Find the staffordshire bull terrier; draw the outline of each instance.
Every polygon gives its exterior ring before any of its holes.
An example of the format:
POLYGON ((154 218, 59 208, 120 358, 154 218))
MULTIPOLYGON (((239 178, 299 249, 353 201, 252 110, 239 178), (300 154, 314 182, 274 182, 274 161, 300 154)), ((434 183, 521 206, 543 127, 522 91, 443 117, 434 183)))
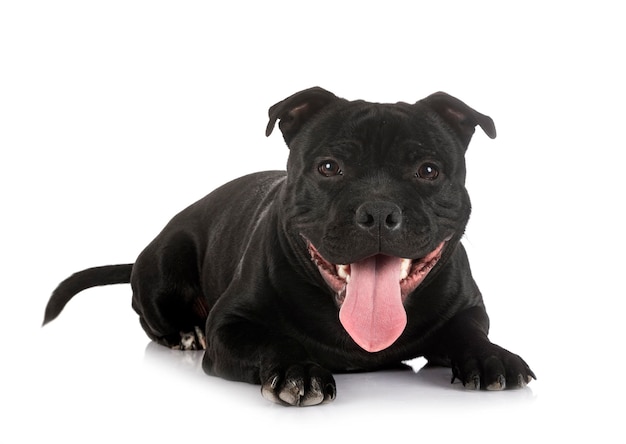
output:
POLYGON ((346 100, 318 87, 299 92, 270 107, 266 136, 271 134, 277 121, 289 150, 287 170, 255 173, 227 183, 175 216, 132 264, 97 267, 78 272, 61 283, 53 293, 46 308, 44 324, 54 319, 75 294, 89 287, 130 282, 133 293, 132 304, 147 335, 159 344, 176 349, 204 349, 203 368, 209 374, 260 385, 263 397, 280 404, 300 406, 315 405, 333 400, 337 396, 333 372, 368 371, 393 367, 418 356, 452 367, 452 381, 458 378, 466 388, 496 390, 526 386, 535 376, 523 359, 488 340, 489 322, 480 292, 473 278, 461 240, 470 215, 470 201, 465 186, 465 152, 477 125, 492 139, 496 136, 493 120, 446 93, 435 93, 414 104, 385 104, 346 100))

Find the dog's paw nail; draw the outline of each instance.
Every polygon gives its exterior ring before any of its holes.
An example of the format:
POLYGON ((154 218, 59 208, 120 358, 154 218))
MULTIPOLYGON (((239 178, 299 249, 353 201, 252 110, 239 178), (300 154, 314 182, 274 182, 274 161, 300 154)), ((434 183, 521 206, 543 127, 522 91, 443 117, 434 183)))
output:
POLYGON ((194 328, 197 340, 201 350, 206 350, 207 346, 206 338, 204 332, 200 327, 196 326, 194 328))
POLYGON ((524 378, 522 375, 519 375, 518 377, 520 384, 524 384, 519 386, 521 387, 524 387, 535 379, 536 379, 535 375, 532 372, 524 378))
POLYGON ((289 380, 279 392, 278 397, 284 402, 289 405, 295 406, 299 406, 303 400, 304 394, 304 387, 301 381, 289 380))
POLYGON ((276 390, 280 382, 280 374, 273 374, 267 379, 265 383, 262 384, 261 391, 263 397, 268 400, 276 403, 283 404, 278 398, 276 394, 276 390))
POLYGON ((336 388, 334 384, 327 384, 325 388, 325 393, 324 402, 328 402, 333 401, 336 397, 336 388))
POLYGON ((480 388, 480 376, 478 375, 473 375, 465 381, 464 386, 465 389, 470 390, 479 390, 480 388))
POLYGON ((322 390, 321 382, 318 378, 313 378, 310 383, 310 387, 308 393, 304 394, 304 391, 301 395, 299 405, 304 406, 309 406, 321 404, 325 400, 325 396, 322 390))
POLYGON ((489 391, 495 391, 504 390, 506 387, 506 380, 504 376, 502 375, 497 376, 497 380, 487 386, 486 389, 489 391))
POLYGON ((280 380, 280 378, 278 374, 276 374, 270 379, 269 386, 272 389, 276 389, 280 380))

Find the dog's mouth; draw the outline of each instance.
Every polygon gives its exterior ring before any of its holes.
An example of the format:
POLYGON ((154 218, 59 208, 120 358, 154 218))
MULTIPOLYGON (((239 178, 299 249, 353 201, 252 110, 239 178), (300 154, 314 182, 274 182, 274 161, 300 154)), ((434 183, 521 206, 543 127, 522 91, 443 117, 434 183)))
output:
POLYGON ((315 247, 308 241, 308 248, 312 259, 317 266, 323 279, 335 294, 337 304, 340 308, 339 319, 347 332, 359 346, 369 352, 375 352, 385 349, 395 342, 406 327, 407 319, 403 304, 407 297, 419 287, 441 258, 447 239, 424 257, 415 260, 378 254, 351 264, 333 264, 324 259, 315 247))

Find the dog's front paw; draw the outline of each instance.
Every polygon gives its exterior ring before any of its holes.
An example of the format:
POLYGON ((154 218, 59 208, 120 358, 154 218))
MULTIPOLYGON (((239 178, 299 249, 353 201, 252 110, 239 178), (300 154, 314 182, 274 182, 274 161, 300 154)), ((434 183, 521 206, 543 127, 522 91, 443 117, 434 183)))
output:
POLYGON ((263 397, 273 402, 284 405, 299 406, 307 406, 316 405, 334 400, 336 396, 336 387, 334 379, 331 373, 324 369, 314 364, 304 364, 302 365, 292 365, 284 369, 276 369, 270 373, 268 377, 263 381, 261 390, 263 397))
POLYGON ((525 387, 531 380, 536 378, 533 372, 522 358, 494 344, 486 346, 467 351, 461 359, 453 360, 452 365, 453 374, 452 382, 458 379, 462 382, 465 388, 473 390, 500 390, 525 387))

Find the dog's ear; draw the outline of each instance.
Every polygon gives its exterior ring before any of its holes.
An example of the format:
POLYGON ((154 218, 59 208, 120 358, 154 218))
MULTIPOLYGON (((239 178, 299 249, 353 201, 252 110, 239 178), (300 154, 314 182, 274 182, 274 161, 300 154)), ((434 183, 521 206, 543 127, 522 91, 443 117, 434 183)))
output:
POLYGON ((478 112, 460 100, 444 92, 437 92, 420 101, 435 111, 458 133, 466 147, 469 143, 475 131, 476 125, 479 125, 488 136, 492 139, 496 137, 496 130, 493 120, 489 117, 478 112))
POLYGON ((332 93, 319 87, 314 87, 309 89, 298 92, 271 107, 268 112, 269 116, 269 122, 266 129, 266 136, 269 136, 273 130, 277 120, 280 120, 279 127, 288 146, 303 124, 315 114, 332 101, 338 100, 338 97, 332 93))

